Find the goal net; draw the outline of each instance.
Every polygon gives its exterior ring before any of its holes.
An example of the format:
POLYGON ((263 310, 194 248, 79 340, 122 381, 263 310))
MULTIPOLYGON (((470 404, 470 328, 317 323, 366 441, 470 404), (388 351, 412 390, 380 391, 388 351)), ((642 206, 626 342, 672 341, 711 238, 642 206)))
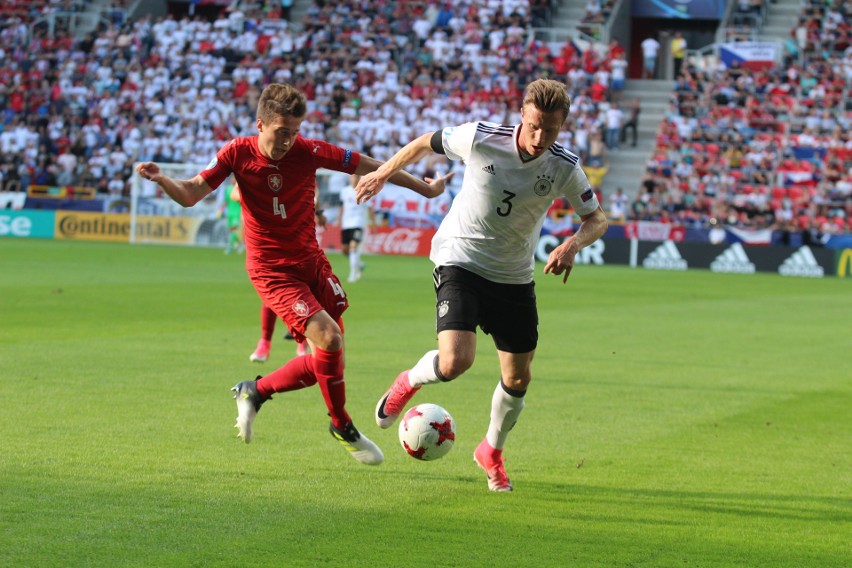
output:
MULTIPOLYGON (((176 203, 156 184, 141 177, 134 168, 131 181, 130 226, 130 242, 136 244, 176 244, 225 248, 227 244, 229 231, 224 213, 224 189, 233 185, 233 178, 226 181, 193 207, 186 208, 176 203)), ((340 173, 321 170, 317 172, 318 191, 324 206, 339 204, 339 189, 347 184, 348 176, 340 173)), ((174 163, 159 163, 159 167, 166 176, 182 180, 190 179, 206 168, 206 164, 174 163)))

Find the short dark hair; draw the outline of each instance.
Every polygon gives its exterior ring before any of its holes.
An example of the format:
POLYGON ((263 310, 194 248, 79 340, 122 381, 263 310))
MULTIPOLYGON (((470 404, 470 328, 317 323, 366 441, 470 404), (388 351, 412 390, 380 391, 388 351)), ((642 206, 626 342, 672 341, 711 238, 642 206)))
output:
POLYGON ((298 118, 305 117, 307 110, 306 98, 303 93, 289 84, 277 83, 271 83, 261 92, 257 107, 257 119, 265 123, 272 122, 277 116, 292 116, 298 118))

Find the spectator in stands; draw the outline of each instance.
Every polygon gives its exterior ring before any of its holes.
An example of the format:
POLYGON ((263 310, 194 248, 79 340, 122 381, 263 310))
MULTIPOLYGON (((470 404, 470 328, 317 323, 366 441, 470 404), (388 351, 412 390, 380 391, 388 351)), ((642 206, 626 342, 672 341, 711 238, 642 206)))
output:
POLYGON ((607 147, 604 141, 604 136, 600 127, 594 125, 589 135, 587 159, 586 158, 585 163, 593 167, 602 167, 605 160, 606 149, 607 147))
POLYGON ((628 64, 624 53, 620 53, 609 61, 611 76, 611 87, 610 92, 612 101, 619 102, 625 87, 628 64))
POLYGON ((655 37, 649 36, 642 41, 640 45, 643 56, 643 78, 647 79, 651 79, 655 78, 658 53, 661 46, 655 37))
POLYGON ((554 0, 530 0, 531 25, 534 27, 550 27, 552 24, 552 16, 554 0))
MULTIPOLYGON (((251 111, 264 84, 276 78, 304 83, 313 112, 303 125, 311 135, 366 150, 368 144, 386 152, 391 138, 406 139, 416 118, 426 112, 436 125, 456 115, 510 122, 518 104, 511 87, 551 68, 566 75, 574 102, 569 126, 577 131, 565 139, 587 157, 587 121, 600 121, 608 99, 618 100, 613 47, 582 49, 568 41, 553 57, 542 49, 508 39, 509 21, 529 38, 528 26, 546 2, 496 2, 489 6, 464 2, 451 5, 453 15, 443 29, 431 29, 443 4, 434 6, 387 3, 346 5, 326 3, 309 6, 303 32, 297 33, 272 11, 243 8, 241 33, 237 33, 227 11, 212 20, 171 16, 105 23, 89 37, 77 40, 64 30, 65 21, 57 18, 54 38, 43 25, 30 28, 25 20, 0 28, 8 79, 0 83, 0 108, 7 123, 0 134, 0 154, 9 157, 4 185, 18 189, 31 183, 37 164, 32 154, 16 157, 32 136, 36 154, 43 143, 59 184, 69 176, 58 160, 70 140, 73 154, 85 160, 73 173, 76 182, 105 190, 115 171, 94 152, 109 144, 126 154, 125 164, 141 160, 204 162, 221 141, 251 131, 251 111), (445 62, 434 61, 428 49, 423 49, 412 24, 426 15, 423 42, 443 31, 454 56, 445 62), (608 67, 610 82, 588 106, 580 90, 591 86, 601 66, 608 67), (485 71, 504 60, 507 71, 497 79, 485 71), (333 104, 329 92, 335 83, 346 86, 333 104), (428 88, 409 86, 410 78, 422 75, 428 88), (399 117, 391 125, 375 127, 381 116, 399 117), (194 134, 199 120, 210 122, 210 128, 194 134), (332 106, 346 111, 346 116, 330 118, 332 106), (433 96, 438 92, 453 92, 447 102, 433 96), (31 73, 17 71, 32 61, 31 73), (602 61, 593 57, 595 50, 607 55, 602 61), (179 112, 188 117, 183 121, 172 120, 179 112), (47 118, 35 122, 39 112, 47 118)), ((729 70, 707 68, 699 76, 683 65, 684 91, 679 90, 674 123, 681 141, 687 141, 694 170, 709 166, 728 150, 715 131, 728 128, 744 133, 746 154, 764 142, 748 134, 775 129, 769 147, 788 148, 802 121, 819 122, 810 126, 818 165, 828 145, 848 144, 849 119, 844 92, 852 82, 852 54, 845 6, 807 1, 801 11, 802 30, 791 29, 790 44, 800 40, 785 66, 759 73, 735 67, 729 70), (832 119, 847 140, 828 142, 832 119), (708 91, 720 97, 718 104, 705 105, 708 91), (822 107, 831 113, 807 117, 808 110, 822 107), (714 144, 725 147, 715 153, 708 150, 714 144)), ((753 196, 769 193, 781 155, 761 159, 760 168, 745 163, 738 187, 754 186, 753 196)), ((741 2, 744 11, 761 12, 763 1, 741 2)), ((665 133, 667 151, 677 147, 673 131, 665 133)), ((836 187, 848 183, 848 165, 836 187)), ((697 203, 702 203, 694 181, 690 181, 697 203)), ((680 176, 665 182, 666 186, 683 182, 680 176)), ((631 122, 626 107, 625 132, 631 122)), ((735 190, 725 187, 726 200, 735 190)), ((607 3, 601 3, 601 13, 607 14, 607 3)), ((703 172, 691 176, 701 181, 703 172)))
POLYGON ((682 67, 686 57, 687 45, 687 41, 683 36, 682 31, 676 30, 670 44, 670 48, 674 71, 674 77, 676 78, 680 76, 682 67))
POLYGON ((609 169, 609 167, 607 163, 601 160, 595 160, 583 165, 583 170, 589 181, 590 186, 596 195, 602 195, 602 187, 603 181, 609 169))
POLYGON ((108 183, 106 189, 110 196, 114 198, 119 198, 125 196, 125 190, 126 184, 123 172, 118 171, 113 174, 113 176, 108 183))
POLYGON ((627 142, 627 131, 630 130, 632 134, 631 143, 631 147, 636 147, 638 139, 638 122, 641 109, 640 99, 638 97, 634 97, 627 110, 627 115, 621 130, 620 137, 621 142, 627 142))
POLYGON ((622 223, 626 220, 627 214, 627 208, 629 200, 621 187, 617 187, 614 193, 609 199, 608 216, 610 220, 618 223, 622 223))
POLYGON ((280 0, 281 17, 288 22, 291 18, 291 12, 293 4, 293 0, 280 0))
POLYGON ((716 219, 710 220, 711 228, 708 234, 708 239, 711 244, 721 244, 725 242, 727 237, 727 233, 725 229, 722 224, 716 221, 716 219))
POLYGON ((612 102, 609 107, 605 112, 606 140, 606 145, 609 150, 614 150, 618 148, 619 141, 622 129, 624 114, 617 102, 612 102))

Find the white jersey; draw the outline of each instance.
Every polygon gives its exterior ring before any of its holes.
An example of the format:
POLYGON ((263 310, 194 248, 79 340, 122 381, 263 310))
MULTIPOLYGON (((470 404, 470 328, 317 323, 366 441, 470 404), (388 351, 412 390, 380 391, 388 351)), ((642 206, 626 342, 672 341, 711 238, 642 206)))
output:
POLYGON ((435 264, 460 266, 493 282, 516 284, 532 282, 535 263, 534 252, 546 214, 555 198, 565 196, 579 215, 594 212, 600 205, 579 162, 579 157, 556 143, 535 159, 523 162, 517 141, 520 126, 502 126, 488 122, 474 122, 442 129, 442 142, 446 155, 452 160, 464 160, 466 166, 461 189, 433 239, 430 257, 435 264))
POLYGON ((356 195, 355 190, 349 183, 345 187, 340 190, 340 197, 342 205, 341 218, 341 229, 365 229, 368 223, 368 205, 363 203, 359 205, 356 201, 356 195))

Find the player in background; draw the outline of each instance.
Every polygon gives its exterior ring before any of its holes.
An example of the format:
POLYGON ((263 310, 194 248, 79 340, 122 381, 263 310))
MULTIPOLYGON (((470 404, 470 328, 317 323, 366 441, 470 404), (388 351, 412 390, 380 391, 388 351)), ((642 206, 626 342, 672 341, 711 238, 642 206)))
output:
MULTIPOLYGON (((253 423, 260 408, 274 393, 295 390, 318 384, 331 417, 330 432, 357 461, 371 466, 383 462, 382 451, 356 428, 345 407, 343 312, 349 307, 346 295, 316 237, 315 210, 316 170, 323 168, 353 174, 364 174, 375 170, 381 163, 370 157, 323 141, 303 138, 299 133, 307 108, 305 95, 291 85, 274 83, 266 87, 259 98, 256 119, 257 135, 235 138, 223 146, 208 166, 191 180, 178 180, 164 175, 157 164, 147 161, 136 166, 143 177, 156 183, 176 202, 187 208, 195 205, 233 174, 240 187, 246 246, 246 266, 249 277, 262 300, 284 321, 297 340, 308 339, 313 354, 294 358, 282 367, 257 380, 243 381, 234 386, 238 415, 237 420, 238 436, 248 443, 252 438, 253 423)), ((423 181, 405 172, 398 172, 392 181, 430 198, 443 193, 447 177, 423 181)))
POLYGON ((533 278, 534 251, 544 219, 554 198, 566 197, 582 220, 576 232, 551 252, 543 271, 568 278, 578 251, 601 237, 607 228, 606 218, 576 156, 555 141, 569 112, 570 102, 564 83, 540 78, 526 87, 518 125, 502 126, 487 122, 468 123, 421 135, 403 148, 376 171, 363 177, 357 187, 358 201, 373 198, 393 174, 435 152, 466 164, 462 187, 432 240, 430 257, 436 266, 433 274, 437 298, 436 307, 438 349, 427 352, 409 369, 402 372, 376 404, 376 420, 380 427, 389 428, 422 385, 454 380, 472 366, 476 350, 476 327, 491 335, 497 351, 502 376, 492 395, 490 421, 487 433, 474 452, 474 460, 486 473, 491 491, 512 491, 512 486, 504 468, 503 447, 524 406, 538 337, 538 317, 533 278))
POLYGON ((244 252, 243 236, 242 231, 242 217, 239 188, 238 184, 234 184, 230 189, 226 188, 224 192, 224 211, 229 232, 228 238, 228 242, 225 249, 225 255, 235 251, 238 253, 244 252))
POLYGON ((357 201, 355 189, 361 176, 353 175, 350 179, 350 184, 343 188, 340 193, 341 205, 341 244, 343 254, 348 256, 349 264, 349 271, 348 282, 355 282, 360 279, 364 265, 361 259, 360 246, 364 239, 372 212, 370 207, 357 201))
MULTIPOLYGON (((249 361, 257 363, 264 363, 269 359, 271 350, 271 344, 275 329, 278 317, 276 313, 270 308, 262 302, 260 312, 260 318, 261 336, 255 349, 250 356, 249 361)), ((307 341, 296 342, 296 356, 306 355, 308 351, 307 341)), ((289 330, 285 336, 285 339, 295 339, 289 330)))

